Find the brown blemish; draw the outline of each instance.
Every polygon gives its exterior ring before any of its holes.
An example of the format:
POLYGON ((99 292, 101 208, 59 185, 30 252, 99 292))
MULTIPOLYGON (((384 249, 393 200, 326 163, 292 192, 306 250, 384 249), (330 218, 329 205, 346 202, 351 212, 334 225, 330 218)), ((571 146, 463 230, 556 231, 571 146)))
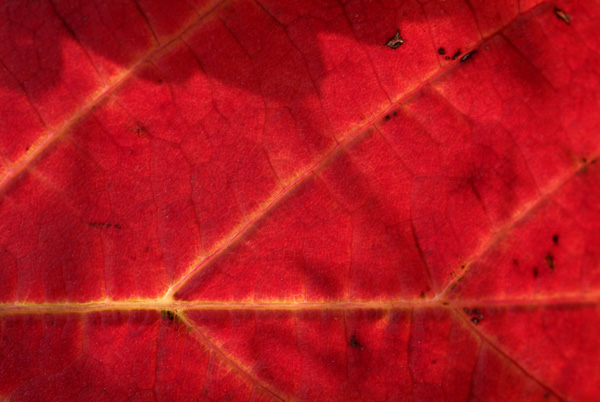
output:
POLYGON ((545 257, 545 260, 548 266, 551 270, 554 270, 555 266, 555 263, 553 255, 551 253, 547 253, 545 257))
POLYGON ((176 312, 174 312, 170 310, 161 310, 160 312, 162 317, 172 323, 178 323, 180 320, 176 312))
POLYGON ((438 54, 443 55, 447 54, 446 53, 445 49, 442 47, 441 46, 438 50, 438 54))
POLYGON ((558 8, 555 8, 554 11, 555 15, 566 24, 569 25, 571 25, 570 24, 572 17, 564 12, 564 11, 558 8))
POLYGON ((350 346, 354 348, 360 348, 360 350, 363 350, 364 348, 360 342, 358 340, 355 334, 350 338, 349 342, 350 346))
POLYGON ((460 48, 459 48, 452 57, 453 60, 459 59, 457 58, 461 55, 461 51, 460 48))
POLYGON ((387 41, 386 46, 387 46, 393 49, 396 49, 404 43, 404 39, 401 38, 400 34, 400 30, 398 29, 395 35, 387 41))
POLYGON ((537 267, 534 267, 533 270, 533 274, 534 278, 537 278, 539 273, 538 272, 538 271, 537 267))
POLYGON ((552 240, 554 244, 558 244, 559 238, 558 234, 555 234, 552 236, 552 240))
POLYGON ((147 130, 145 127, 145 126, 138 122, 136 126, 135 131, 136 135, 141 138, 146 136, 147 134, 147 130))
POLYGON ((465 62, 470 59, 473 55, 477 53, 477 50, 471 50, 473 51, 466 53, 462 58, 461 56, 460 62, 465 62))

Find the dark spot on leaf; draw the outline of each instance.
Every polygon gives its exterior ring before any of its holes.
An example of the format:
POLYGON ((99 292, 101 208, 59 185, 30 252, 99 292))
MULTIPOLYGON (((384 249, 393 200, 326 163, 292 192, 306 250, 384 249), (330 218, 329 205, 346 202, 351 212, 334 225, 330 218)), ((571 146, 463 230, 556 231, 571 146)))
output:
POLYGON ((395 35, 387 41, 386 46, 391 47, 389 48, 395 49, 402 45, 404 42, 400 35, 400 30, 398 29, 395 35))
POLYGON ((550 398, 550 394, 549 393, 545 393, 544 396, 544 398, 549 399, 550 398))
POLYGON ((554 270, 555 265, 554 258, 552 254, 548 253, 545 257, 546 262, 548 266, 551 270, 554 270))
POLYGON ((386 121, 390 120, 391 116, 390 118, 390 115, 385 115, 385 119, 386 121))
POLYGON ((470 320, 475 324, 478 324, 479 323, 479 319, 475 317, 470 320))
POLYGON ((465 307, 464 309, 463 307, 463 309, 466 314, 470 314, 470 310, 469 309, 465 307))
POLYGON ((177 318, 176 314, 173 312, 169 310, 161 310, 161 316, 162 316, 171 322, 174 322, 177 318))
POLYGON ((559 238, 558 234, 554 234, 552 238, 552 240, 554 244, 558 244, 559 238))
POLYGON ((431 362, 432 364, 436 364, 437 362, 436 358, 435 360, 434 358, 431 362))
POLYGON ((113 226, 117 229, 122 229, 121 225, 117 224, 116 224, 113 226))
POLYGON ((461 51, 462 50, 458 49, 457 50, 453 56, 452 57, 453 60, 459 59, 457 58, 461 55, 461 51))
POLYGON ((474 309, 473 308, 472 313, 478 315, 476 314, 480 314, 479 310, 478 309, 474 309))
POLYGON ((55 325, 55 322, 51 322, 50 325, 53 326, 55 325))
POLYGON ((158 79, 158 83, 162 83, 164 81, 162 79, 158 79))
POLYGON ((533 275, 535 279, 538 275, 539 274, 538 271, 537 267, 534 267, 533 270, 533 275))
POLYGON ((445 55, 446 53, 444 48, 442 47, 441 46, 438 50, 438 53, 441 55, 445 55))
POLYGON ((393 116, 397 116, 397 112, 395 110, 393 113, 393 116))
POLYGON ((519 265, 519 261, 517 259, 513 259, 513 264, 515 265, 519 265))
POLYGON ((354 348, 360 348, 362 351, 364 348, 358 340, 356 336, 357 335, 352 335, 352 336, 349 341, 350 346, 354 348))
POLYGON ((147 132, 147 130, 141 123, 137 123, 135 130, 136 135, 141 138, 142 137, 146 136, 147 132))
POLYGON ((424 299, 425 297, 425 292, 421 292, 420 294, 420 298, 424 299))
POLYGON ((462 264, 460 268, 462 270, 464 270, 466 266, 466 264, 462 264))
POLYGON ((30 147, 28 145, 26 148, 26 151, 29 151, 30 147))
POLYGON ((445 56, 445 59, 448 60, 451 58, 449 56, 445 56))
POLYGON ((564 11, 558 8, 555 8, 554 11, 555 15, 561 20, 568 25, 570 25, 570 24, 572 17, 564 12, 564 11))
POLYGON ((472 50, 472 51, 465 54, 460 60, 460 62, 465 62, 471 58, 476 52, 477 54, 477 50, 472 50))

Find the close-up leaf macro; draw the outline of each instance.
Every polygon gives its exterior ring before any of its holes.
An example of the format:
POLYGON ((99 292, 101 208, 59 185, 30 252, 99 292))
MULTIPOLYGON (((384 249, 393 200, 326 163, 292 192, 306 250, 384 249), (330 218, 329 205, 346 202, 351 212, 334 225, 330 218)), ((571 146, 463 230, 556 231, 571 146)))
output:
POLYGON ((321 402, 600 401, 600 117, 600 0, 0 0, 0 401, 142 401, 321 402))

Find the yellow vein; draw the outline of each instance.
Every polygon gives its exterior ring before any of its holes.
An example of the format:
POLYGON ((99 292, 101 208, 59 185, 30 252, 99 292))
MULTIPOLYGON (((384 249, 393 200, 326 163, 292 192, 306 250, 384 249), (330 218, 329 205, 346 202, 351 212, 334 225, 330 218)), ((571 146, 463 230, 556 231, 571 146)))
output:
POLYGON ((498 243, 506 234, 518 225, 539 207, 548 200, 555 194, 579 173, 589 168, 590 164, 595 163, 597 155, 588 161, 580 163, 579 167, 555 180, 534 200, 525 205, 504 225, 493 234, 468 258, 464 268, 461 273, 451 280, 439 294, 439 299, 445 299, 448 294, 453 290, 453 286, 457 283, 469 272, 473 265, 498 243))
MULTIPOLYGON (((177 292, 187 281, 192 276, 209 262, 222 253, 257 222, 262 218, 286 195, 290 193, 314 172, 322 168, 339 152, 350 144, 362 134, 372 127, 375 127, 377 122, 380 121, 397 107, 419 92, 431 82, 453 68, 457 68, 457 63, 449 63, 445 66, 440 68, 434 73, 429 76, 424 78, 421 84, 401 95, 396 101, 385 108, 374 117, 363 125, 352 131, 340 142, 325 154, 323 158, 311 166, 297 177, 292 182, 275 194, 271 200, 266 202, 266 206, 258 211, 244 224, 226 239, 223 243, 190 269, 168 289, 163 298, 172 298, 177 292)), ((488 36, 482 38, 470 47, 474 49, 479 47, 483 43, 500 32, 507 26, 523 15, 517 15, 514 19, 507 24, 499 28, 488 36)))
POLYGON ((47 134, 42 141, 22 158, 12 165, 5 175, 0 181, 0 193, 6 190, 14 180, 48 150, 49 150, 56 141, 67 133, 72 125, 76 123, 115 90, 132 77, 139 68, 192 29, 216 10, 220 6, 226 1, 216 1, 213 6, 207 9, 179 32, 169 39, 155 48, 148 51, 144 56, 111 82, 93 96, 90 100, 80 107, 58 127, 54 130, 47 130, 47 134))

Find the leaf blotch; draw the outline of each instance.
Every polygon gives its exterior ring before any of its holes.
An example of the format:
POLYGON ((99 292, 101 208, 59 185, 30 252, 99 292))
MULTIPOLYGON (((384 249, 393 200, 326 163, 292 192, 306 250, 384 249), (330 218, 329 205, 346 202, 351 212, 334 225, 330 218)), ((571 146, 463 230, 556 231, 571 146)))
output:
POLYGON ((168 321, 171 324, 177 324, 181 321, 179 317, 176 312, 169 310, 161 310, 160 313, 163 319, 168 321))
POLYGON ((398 29, 395 35, 392 37, 387 41, 386 46, 387 46, 393 49, 396 49, 404 43, 404 39, 401 38, 400 34, 400 30, 398 29))
POLYGON ((452 57, 453 60, 457 60, 460 55, 461 55, 461 52, 460 48, 456 50, 456 51, 452 57))
POLYGON ((354 348, 362 350, 364 349, 363 345, 359 342, 355 334, 350 338, 349 342, 350 346, 354 348))
POLYGON ((442 47, 441 46, 438 50, 438 54, 443 55, 447 54, 446 53, 445 49, 442 47))
POLYGON ((537 278, 539 274, 537 267, 534 267, 533 270, 533 274, 534 278, 537 278))
POLYGON ((569 25, 571 25, 570 24, 572 17, 564 12, 564 11, 558 8, 555 8, 554 11, 555 15, 566 24, 569 25))
POLYGON ((559 236, 558 234, 554 234, 552 237, 552 240, 554 244, 558 244, 559 240, 559 236))
POLYGON ((547 253, 549 254, 546 254, 545 259, 546 263, 551 270, 554 270, 555 266, 555 263, 553 255, 551 253, 547 253))
POLYGON ((474 324, 478 324, 479 323, 479 319, 477 317, 473 317, 471 320, 474 324))
POLYGON ((466 53, 462 58, 461 56, 460 62, 465 62, 470 59, 473 55, 477 53, 477 50, 471 50, 473 51, 466 53))

